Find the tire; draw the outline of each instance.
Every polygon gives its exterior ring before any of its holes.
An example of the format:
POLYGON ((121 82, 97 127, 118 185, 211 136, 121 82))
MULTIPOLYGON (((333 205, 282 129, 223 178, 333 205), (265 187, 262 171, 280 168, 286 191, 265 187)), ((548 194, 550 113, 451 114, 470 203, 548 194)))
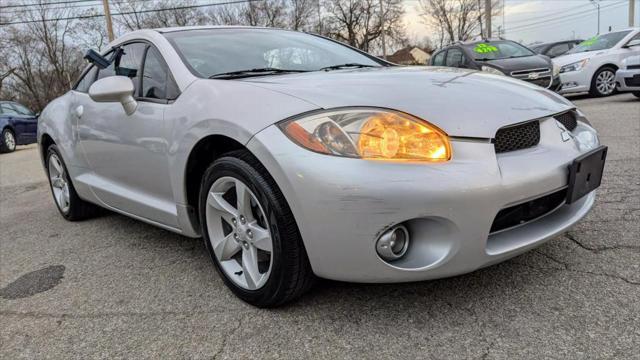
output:
POLYGON ((5 128, 2 132, 0 140, 0 153, 9 153, 15 151, 16 147, 16 140, 14 132, 10 129, 9 128, 5 128))
POLYGON ((592 79, 589 93, 593 96, 598 97, 603 97, 612 95, 616 93, 616 88, 615 77, 616 69, 612 67, 605 66, 597 70, 592 79), (606 86, 601 86, 599 81, 605 81, 606 78, 606 86))
MULTIPOLYGON (((229 153, 214 161, 205 172, 201 182, 199 201, 199 214, 202 232, 205 244, 217 270, 225 283, 233 293, 246 302, 258 307, 276 307, 299 297, 311 287, 315 279, 297 226, 292 213, 282 193, 267 171, 252 154, 244 150, 229 153), (257 226, 270 236, 271 253, 261 251, 258 241, 249 244, 249 229, 244 236, 242 226, 257 226), (257 277, 250 276, 249 265, 245 266, 245 255, 255 251, 255 259, 259 259, 261 254, 264 273, 256 269, 257 277), (238 188, 242 188, 250 206, 239 206, 238 188), (222 204, 230 205, 235 202, 235 208, 231 210, 235 215, 222 211, 218 208, 222 204), (217 202, 216 198, 209 196, 212 190, 222 198, 226 197, 229 202, 217 202), (216 190, 219 185, 223 187, 227 184, 235 184, 232 190, 216 190), (230 240, 221 246, 223 239, 230 240), (269 265, 265 265, 270 256, 269 265), (255 281, 249 278, 260 279, 255 281), (246 219, 241 214, 246 214, 246 219), (228 254, 222 254, 228 250, 228 254)), ((261 268, 259 263, 254 269, 261 268)))
POLYGON ((54 201, 59 212, 67 221, 78 221, 90 218, 96 216, 101 210, 98 206, 83 200, 79 197, 70 179, 67 169, 56 145, 50 145, 48 149, 45 163, 45 167, 54 201), (60 194, 62 194, 64 200, 60 200, 60 194), (58 176, 54 176, 56 171, 58 171, 58 176), (59 176, 60 172, 62 176, 59 176))
POLYGON ((640 98, 640 91, 635 91, 631 93, 635 96, 635 97, 640 98))

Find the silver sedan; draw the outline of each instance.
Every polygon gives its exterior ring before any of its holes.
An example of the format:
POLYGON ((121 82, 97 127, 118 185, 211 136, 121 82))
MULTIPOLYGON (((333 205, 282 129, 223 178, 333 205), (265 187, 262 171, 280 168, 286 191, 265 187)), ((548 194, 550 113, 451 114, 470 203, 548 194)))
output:
POLYGON ((215 266, 230 289, 242 299, 257 306, 276 306, 299 296, 311 286, 315 277, 357 282, 406 282, 454 276, 499 262, 536 247, 571 227, 591 210, 607 153, 584 115, 567 100, 543 88, 514 79, 473 71, 435 67, 399 67, 327 38, 290 31, 242 27, 200 27, 134 31, 113 42, 103 54, 88 53, 89 64, 71 91, 49 103, 40 116, 37 139, 56 205, 64 218, 71 221, 85 219, 105 208, 190 237, 203 237, 215 266))

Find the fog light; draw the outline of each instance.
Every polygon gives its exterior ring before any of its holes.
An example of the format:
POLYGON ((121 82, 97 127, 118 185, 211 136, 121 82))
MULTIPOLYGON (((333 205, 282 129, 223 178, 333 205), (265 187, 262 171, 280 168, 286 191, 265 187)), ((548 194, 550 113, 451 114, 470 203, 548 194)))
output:
POLYGON ((408 248, 409 242, 409 233, 405 226, 398 225, 385 232, 378 240, 376 244, 376 251, 381 258, 387 261, 391 261, 396 260, 404 256, 408 248))

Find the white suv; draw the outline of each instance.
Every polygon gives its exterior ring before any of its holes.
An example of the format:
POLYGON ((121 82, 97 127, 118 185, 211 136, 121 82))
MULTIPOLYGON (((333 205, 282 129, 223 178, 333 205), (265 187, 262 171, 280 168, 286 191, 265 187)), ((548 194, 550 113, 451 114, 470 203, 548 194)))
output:
POLYGON ((615 76, 616 70, 620 68, 623 60, 634 55, 640 55, 640 28, 632 28, 593 37, 584 41, 562 56, 553 59, 554 64, 560 68, 561 87, 559 91, 562 94, 570 93, 587 92, 594 96, 607 96, 613 94, 616 88, 615 76))

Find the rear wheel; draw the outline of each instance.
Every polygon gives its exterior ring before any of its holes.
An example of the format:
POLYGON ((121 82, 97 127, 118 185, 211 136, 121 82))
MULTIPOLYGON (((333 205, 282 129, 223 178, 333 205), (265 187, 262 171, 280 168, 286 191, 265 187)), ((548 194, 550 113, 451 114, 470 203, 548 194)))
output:
POLYGON ((615 76, 616 69, 609 67, 604 67, 595 72, 593 77, 590 90, 590 94, 593 96, 602 97, 612 95, 615 91, 616 87, 615 76))
POLYGON ((15 151, 16 145, 16 140, 15 135, 11 129, 7 128, 5 128, 2 132, 0 142, 0 153, 7 153, 15 151))
POLYGON ((199 211, 203 237, 216 268, 221 275, 226 285, 241 299, 255 306, 264 307, 278 306, 303 294, 311 285, 314 277, 298 229, 291 212, 281 192, 264 167, 247 151, 236 151, 216 160, 206 171, 201 184, 199 211))
POLYGON ((52 145, 47 149, 46 164, 45 164, 54 201, 60 213, 66 220, 75 221, 86 219, 94 216, 100 211, 99 207, 83 200, 79 197, 71 181, 66 167, 56 145, 52 145))

